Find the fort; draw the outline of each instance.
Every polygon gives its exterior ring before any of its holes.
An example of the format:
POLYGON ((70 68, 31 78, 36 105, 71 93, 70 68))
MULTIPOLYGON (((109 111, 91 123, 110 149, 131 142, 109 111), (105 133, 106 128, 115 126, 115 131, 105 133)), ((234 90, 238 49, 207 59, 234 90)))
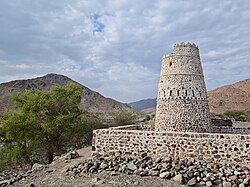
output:
POLYGON ((194 44, 186 43, 188 44, 181 43, 174 46, 173 54, 169 55, 163 56, 162 61, 162 65, 158 89, 157 106, 156 112, 155 129, 157 131, 173 131, 196 132, 207 132, 211 131, 211 123, 209 117, 209 113, 206 88, 200 60, 198 47, 194 44))
POLYGON ((250 128, 237 128, 225 125, 217 125, 210 120, 207 94, 199 52, 199 48, 195 44, 187 43, 174 44, 174 49, 172 54, 163 56, 162 61, 162 65, 158 88, 156 116, 154 125, 132 125, 116 127, 105 129, 94 130, 92 150, 93 154, 125 154, 137 156, 144 152, 148 153, 151 157, 160 157, 167 156, 191 158, 202 160, 217 162, 235 162, 239 163, 250 164, 250 128))

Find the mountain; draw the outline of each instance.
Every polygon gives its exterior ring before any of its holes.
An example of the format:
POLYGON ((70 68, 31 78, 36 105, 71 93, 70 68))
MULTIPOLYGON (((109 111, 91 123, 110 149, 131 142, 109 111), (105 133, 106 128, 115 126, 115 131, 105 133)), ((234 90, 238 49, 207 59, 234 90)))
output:
POLYGON ((128 105, 132 108, 137 111, 141 111, 141 110, 153 107, 157 106, 156 105, 156 99, 153 99, 149 98, 151 99, 146 99, 134 102, 129 103, 128 105))
POLYGON ((220 87, 214 90, 208 92, 208 98, 210 111, 216 113, 222 113, 227 110, 250 110, 250 79, 247 79, 233 84, 220 87))
MULTIPOLYGON (((53 74, 49 74, 45 76, 32 79, 22 80, 17 80, 5 83, 0 84, 0 114, 3 114, 5 110, 6 111, 11 110, 13 104, 11 102, 9 98, 10 93, 13 92, 21 92, 25 90, 26 89, 30 89, 37 88, 43 90, 48 90, 51 86, 55 84, 63 86, 65 86, 67 83, 72 82, 79 84, 71 79, 63 75, 53 74)), ((97 92, 94 91, 82 85, 84 91, 83 92, 81 101, 80 106, 81 108, 90 112, 112 112, 123 109, 131 109, 128 106, 112 99, 103 96, 97 92)))
MULTIPOLYGON (((208 92, 208 100, 209 104, 210 112, 218 113, 222 113, 227 110, 250 110, 250 79, 248 79, 229 85, 223 86, 208 92)), ((149 113, 153 113, 155 112, 156 102, 156 97, 155 99, 151 99, 141 100, 136 102, 130 103, 129 104, 133 109, 149 114, 149 113)))

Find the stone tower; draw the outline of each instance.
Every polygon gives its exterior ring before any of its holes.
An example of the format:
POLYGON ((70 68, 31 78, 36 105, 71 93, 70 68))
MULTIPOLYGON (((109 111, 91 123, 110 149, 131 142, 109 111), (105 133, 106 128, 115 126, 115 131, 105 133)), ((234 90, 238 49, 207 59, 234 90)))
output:
POLYGON ((155 131, 174 131, 197 132, 209 132, 211 129, 211 125, 208 105, 206 88, 204 80, 203 71, 201 65, 198 46, 188 43, 174 44, 174 49, 172 54, 163 56, 162 61, 162 65, 158 89, 157 104, 155 126, 155 131))

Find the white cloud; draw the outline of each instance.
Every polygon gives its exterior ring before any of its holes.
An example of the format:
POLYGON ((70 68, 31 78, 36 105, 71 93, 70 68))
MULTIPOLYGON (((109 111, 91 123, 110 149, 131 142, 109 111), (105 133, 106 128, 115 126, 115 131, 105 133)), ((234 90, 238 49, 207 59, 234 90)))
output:
POLYGON ((8 64, 8 61, 2 60, 0 60, 0 65, 4 65, 8 64))
POLYGON ((172 52, 173 43, 184 41, 195 42, 199 45, 207 84, 209 89, 250 77, 249 53, 250 47, 249 41, 250 27, 248 18, 250 14, 249 8, 250 2, 242 0, 236 1, 230 0, 192 1, 159 0, 155 1, 139 0, 135 2, 124 0, 110 0, 104 1, 94 0, 90 1, 84 0, 75 0, 71 1, 61 0, 49 1, 14 0, 0 2, 0 23, 1 27, 0 34, 0 62, 1 66, 0 71, 1 75, 0 82, 16 79, 30 78, 53 72, 64 74, 89 87, 105 95, 121 101, 133 101, 139 99, 156 96, 156 92, 161 63, 161 58, 163 54, 172 52))

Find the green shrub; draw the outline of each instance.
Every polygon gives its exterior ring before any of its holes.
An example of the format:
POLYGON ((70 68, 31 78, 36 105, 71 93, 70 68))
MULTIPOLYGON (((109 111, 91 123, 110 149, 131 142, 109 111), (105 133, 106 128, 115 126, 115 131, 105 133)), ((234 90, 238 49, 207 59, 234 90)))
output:
POLYGON ((232 118, 236 120, 237 121, 250 121, 250 111, 238 110, 230 110, 226 111, 222 114, 230 118, 232 118))
POLYGON ((113 115, 114 120, 114 124, 115 126, 124 125, 132 124, 135 120, 137 117, 136 113, 135 113, 131 111, 126 110, 122 110, 122 111, 115 112, 113 115))
POLYGON ((151 117, 150 115, 146 115, 145 120, 148 121, 152 118, 151 117))

